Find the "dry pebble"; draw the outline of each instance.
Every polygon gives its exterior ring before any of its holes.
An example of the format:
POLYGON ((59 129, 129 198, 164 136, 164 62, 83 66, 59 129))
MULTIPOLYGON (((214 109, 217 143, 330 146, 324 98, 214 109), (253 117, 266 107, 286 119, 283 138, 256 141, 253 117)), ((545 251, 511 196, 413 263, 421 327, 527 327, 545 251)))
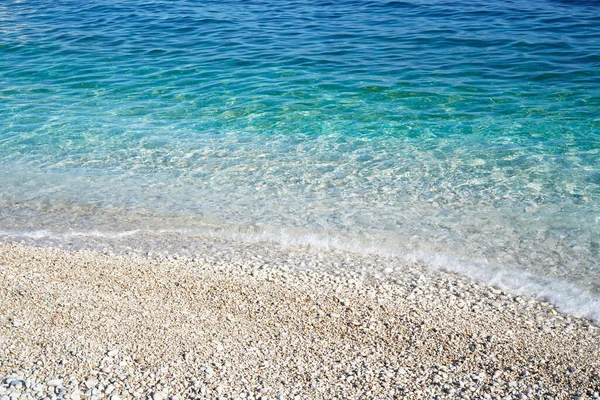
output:
POLYGON ((107 254, 86 250, 72 251, 10 243, 0 244, 0 382, 0 400, 27 399, 153 399, 202 399, 461 398, 465 399, 600 398, 600 329, 591 321, 559 313, 551 304, 524 296, 515 297, 498 290, 443 271, 428 271, 422 266, 390 258, 252 244, 225 245, 219 241, 192 255, 128 255, 107 254))

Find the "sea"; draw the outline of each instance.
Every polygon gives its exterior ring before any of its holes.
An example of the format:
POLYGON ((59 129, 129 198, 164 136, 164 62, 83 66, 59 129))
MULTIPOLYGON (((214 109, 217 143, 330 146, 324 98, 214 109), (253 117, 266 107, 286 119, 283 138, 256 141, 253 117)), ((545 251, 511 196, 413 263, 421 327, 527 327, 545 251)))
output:
POLYGON ((515 293, 525 293, 554 302, 562 311, 600 321, 600 2, 593 0, 334 0, 1 0, 0 5, 0 239, 71 240, 87 238, 156 237, 175 233, 189 241, 207 237, 389 255, 452 271, 515 293))

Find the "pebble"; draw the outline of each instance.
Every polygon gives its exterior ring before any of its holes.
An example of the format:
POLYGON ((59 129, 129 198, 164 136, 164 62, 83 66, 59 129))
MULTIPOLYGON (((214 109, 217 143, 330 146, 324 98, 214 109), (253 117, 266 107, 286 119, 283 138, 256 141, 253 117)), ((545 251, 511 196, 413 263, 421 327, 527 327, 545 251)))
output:
MULTIPOLYGON (((221 398, 225 399, 380 398, 445 398, 498 399, 535 398, 539 392, 554 397, 592 396, 599 386, 598 331, 591 322, 549 313, 549 308, 526 296, 511 296, 441 271, 433 279, 416 265, 398 265, 389 259, 322 252, 313 261, 307 253, 284 250, 287 273, 277 268, 279 255, 264 256, 274 262, 259 270, 266 263, 240 256, 231 263, 215 252, 213 262, 199 255, 191 270, 169 270, 187 265, 185 258, 164 257, 158 270, 144 262, 138 271, 131 259, 108 258, 107 265, 96 263, 95 255, 77 254, 77 266, 95 266, 85 272, 86 277, 105 271, 94 290, 69 291, 60 304, 68 302, 81 321, 93 314, 90 325, 73 325, 73 338, 82 335, 75 343, 65 343, 65 350, 45 337, 46 331, 27 321, 19 331, 11 330, 12 320, 0 320, 8 331, 46 344, 42 354, 17 342, 0 340, 0 355, 15 365, 23 365, 23 370, 5 370, 0 378, 0 400, 35 399, 101 400, 140 399, 164 400, 221 398), (338 261, 336 268, 353 268, 335 275, 313 269, 334 265, 332 258, 338 261), (112 320, 122 312, 136 322, 125 326, 112 320), (119 282, 118 293, 102 286, 113 279, 119 282), (360 265, 371 262, 373 272, 355 272, 360 265), (305 263, 302 275, 294 275, 299 258, 305 263), (247 271, 261 271, 251 278, 247 271), (83 328, 92 333, 83 337, 83 328), (160 344, 155 349, 147 343, 160 344)), ((35 274, 66 266, 60 261, 63 253, 53 254, 52 263, 39 264, 34 273, 21 266, 19 272, 25 277, 20 284, 39 281, 35 274)), ((72 288, 74 270, 52 274, 52 284, 72 288)), ((9 263, 0 250, 0 274, 9 263)), ((25 317, 25 313, 18 310, 8 313, 25 317)), ((0 298, 2 309, 12 306, 0 298)), ((27 258, 20 265, 36 264, 27 258)))
POLYGON ((81 395, 79 391, 77 390, 72 393, 71 394, 69 397, 71 400, 79 400, 81 399, 81 395))
POLYGON ((99 381, 97 379, 91 378, 89 380, 88 378, 85 382, 86 387, 90 389, 94 388, 98 385, 99 381))
POLYGON ((107 356, 113 358, 117 356, 119 352, 117 351, 119 350, 114 349, 107 351, 107 356))
POLYGON ((166 396, 161 392, 154 392, 152 395, 152 400, 165 400, 166 398, 166 396))

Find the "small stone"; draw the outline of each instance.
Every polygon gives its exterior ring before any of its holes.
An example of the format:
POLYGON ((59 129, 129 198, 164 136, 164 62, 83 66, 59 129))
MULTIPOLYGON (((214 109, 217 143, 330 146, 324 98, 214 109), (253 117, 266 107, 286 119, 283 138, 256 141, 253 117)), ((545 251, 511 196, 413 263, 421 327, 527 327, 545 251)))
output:
POLYGON ((152 395, 152 399, 155 400, 165 400, 166 398, 165 394, 161 392, 154 392, 152 395))
POLYGON ((97 386, 99 382, 98 380, 94 378, 91 378, 85 381, 85 386, 89 389, 91 389, 97 386))
POLYGON ((25 382, 21 380, 17 379, 10 381, 10 387, 14 388, 16 390, 22 390, 25 386, 25 382))
POLYGON ((63 379, 53 379, 47 382, 48 387, 49 386, 55 387, 62 386, 63 384, 63 379))
POLYGON ((114 349, 107 351, 107 356, 113 358, 117 356, 118 354, 118 350, 114 349))

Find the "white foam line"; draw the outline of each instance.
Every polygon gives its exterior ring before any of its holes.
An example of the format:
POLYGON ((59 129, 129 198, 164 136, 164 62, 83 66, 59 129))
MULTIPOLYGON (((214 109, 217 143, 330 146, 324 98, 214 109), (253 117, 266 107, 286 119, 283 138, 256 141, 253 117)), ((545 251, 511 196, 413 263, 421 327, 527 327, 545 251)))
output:
POLYGON ((60 233, 44 230, 39 230, 28 232, 21 232, 1 231, 0 229, 0 236, 16 238, 45 239, 60 240, 70 239, 80 237, 92 237, 112 239, 117 239, 136 235, 138 233, 143 231, 140 230, 135 230, 119 232, 84 231, 71 231, 64 233, 60 233))
POLYGON ((282 230, 274 233, 266 232, 253 234, 239 233, 224 235, 216 233, 212 235, 222 237, 227 237, 249 242, 258 242, 265 241, 278 243, 287 246, 307 246, 327 250, 339 250, 367 254, 397 257, 410 262, 420 262, 431 268, 453 272, 501 289, 512 294, 525 294, 533 296, 538 299, 548 301, 555 305, 560 311, 576 316, 589 318, 600 324, 600 295, 587 292, 571 283, 553 278, 540 276, 521 270, 508 268, 491 264, 485 260, 464 260, 439 254, 435 254, 424 252, 399 252, 383 248, 375 244, 368 244, 334 237, 315 234, 309 234, 298 236, 282 230))
POLYGON ((553 303, 560 311, 576 316, 589 318, 600 324, 600 295, 587 292, 571 283, 553 278, 540 276, 521 270, 513 269, 491 264, 485 260, 464 260, 439 254, 423 252, 400 252, 387 249, 374 243, 368 244, 355 240, 345 240, 341 238, 316 234, 295 234, 283 229, 278 231, 253 233, 227 232, 208 230, 199 235, 187 230, 167 229, 151 231, 138 229, 120 232, 84 231, 72 231, 61 234, 45 230, 40 230, 29 232, 18 232, 0 231, 0 237, 59 240, 90 237, 96 238, 117 239, 136 236, 141 233, 150 234, 181 234, 191 238, 201 236, 255 243, 262 242, 276 243, 289 247, 308 247, 326 250, 338 250, 358 253, 397 257, 408 262, 419 262, 431 268, 443 270, 460 274, 516 295, 525 294, 553 303))

